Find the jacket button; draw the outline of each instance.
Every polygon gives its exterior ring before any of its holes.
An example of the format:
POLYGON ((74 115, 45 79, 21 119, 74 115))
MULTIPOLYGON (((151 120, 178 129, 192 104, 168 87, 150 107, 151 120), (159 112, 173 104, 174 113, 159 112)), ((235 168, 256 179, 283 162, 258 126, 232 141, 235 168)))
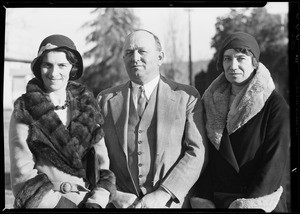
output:
POLYGON ((142 143, 141 139, 139 142, 138 140, 138 144, 141 144, 142 143))
POLYGON ((138 165, 139 167, 143 166, 143 164, 139 163, 138 165))
POLYGON ((142 153, 143 152, 138 152, 138 155, 141 155, 142 153))
POLYGON ((63 182, 60 187, 61 192, 65 194, 70 192, 72 188, 72 187, 71 183, 67 182, 63 182))
POLYGON ((139 129, 138 133, 142 133, 144 131, 140 130, 139 129))

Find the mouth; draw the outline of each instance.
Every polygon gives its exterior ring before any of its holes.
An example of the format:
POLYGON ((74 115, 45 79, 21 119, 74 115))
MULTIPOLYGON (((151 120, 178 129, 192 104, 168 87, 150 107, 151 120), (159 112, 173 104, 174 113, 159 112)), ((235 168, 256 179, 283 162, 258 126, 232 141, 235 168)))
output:
POLYGON ((53 78, 49 77, 47 78, 51 81, 58 81, 63 79, 60 78, 53 78))
POLYGON ((239 75, 240 75, 240 73, 227 73, 230 75, 234 75, 232 76, 239 75))
POLYGON ((142 69, 144 67, 141 65, 134 65, 130 67, 132 68, 130 69, 137 70, 142 69))
POLYGON ((142 65, 132 65, 131 67, 133 68, 138 67, 142 67, 142 65))

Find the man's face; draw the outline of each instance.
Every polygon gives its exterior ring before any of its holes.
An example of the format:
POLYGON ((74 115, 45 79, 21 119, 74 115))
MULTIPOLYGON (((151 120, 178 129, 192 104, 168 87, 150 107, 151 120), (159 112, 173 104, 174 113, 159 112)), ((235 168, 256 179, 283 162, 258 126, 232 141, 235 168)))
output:
POLYGON ((123 52, 123 57, 126 69, 129 76, 132 81, 138 84, 142 84, 142 85, 147 83, 156 77, 159 73, 159 67, 162 63, 164 55, 162 51, 158 51, 153 35, 149 34, 148 32, 142 31, 138 31, 131 34, 125 41, 123 52))
POLYGON ((252 57, 242 53, 238 52, 233 49, 229 49, 224 52, 223 59, 223 66, 225 73, 226 79, 231 83, 235 85, 243 85, 247 83, 251 78, 254 70, 255 70, 255 68, 252 62, 252 57))

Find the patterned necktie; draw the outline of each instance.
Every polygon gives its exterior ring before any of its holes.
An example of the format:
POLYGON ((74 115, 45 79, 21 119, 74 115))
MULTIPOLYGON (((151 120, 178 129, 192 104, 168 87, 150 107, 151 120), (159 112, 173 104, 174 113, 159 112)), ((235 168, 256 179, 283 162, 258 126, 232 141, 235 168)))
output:
POLYGON ((140 91, 139 96, 137 102, 137 112, 140 118, 142 116, 146 106, 146 101, 147 103, 145 95, 145 90, 143 86, 140 86, 139 89, 139 93, 140 91))

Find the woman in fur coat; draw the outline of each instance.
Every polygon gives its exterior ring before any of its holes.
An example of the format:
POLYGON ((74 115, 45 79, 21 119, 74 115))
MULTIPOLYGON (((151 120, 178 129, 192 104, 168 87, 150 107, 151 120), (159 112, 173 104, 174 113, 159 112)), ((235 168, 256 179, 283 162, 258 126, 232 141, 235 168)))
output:
POLYGON ((101 126, 103 119, 99 112, 99 108, 92 93, 84 86, 72 81, 77 79, 82 75, 83 69, 82 58, 71 39, 62 35, 51 35, 43 40, 39 48, 38 55, 30 64, 35 77, 28 82, 25 93, 15 101, 13 113, 11 117, 9 136, 11 167, 11 182, 13 193, 15 197, 14 208, 105 208, 115 191, 115 176, 109 169, 109 162, 107 150, 105 145, 101 126))
POLYGON ((259 60, 260 51, 257 41, 251 35, 241 32, 237 32, 228 36, 224 41, 220 51, 217 66, 222 72, 211 84, 204 93, 203 97, 207 135, 210 142, 209 147, 209 161, 205 173, 200 177, 199 182, 198 197, 191 198, 191 203, 194 208, 246 208, 261 209, 267 212, 287 212, 287 191, 286 186, 289 181, 289 149, 290 143, 289 108, 283 97, 277 93, 269 71, 259 60))

